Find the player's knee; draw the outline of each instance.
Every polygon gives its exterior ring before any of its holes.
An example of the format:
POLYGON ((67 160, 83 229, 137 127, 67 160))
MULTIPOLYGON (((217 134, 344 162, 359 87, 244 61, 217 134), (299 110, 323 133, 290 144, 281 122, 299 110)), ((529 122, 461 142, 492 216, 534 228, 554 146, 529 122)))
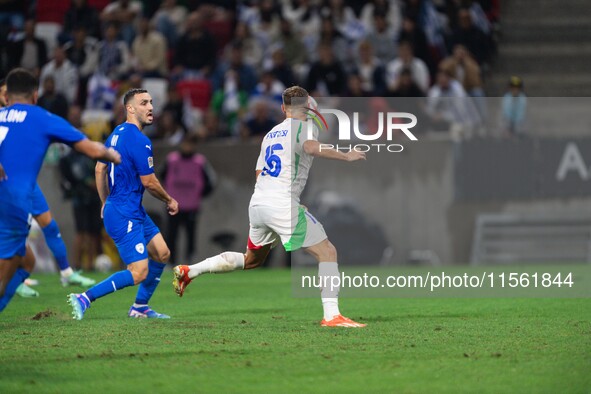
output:
POLYGON ((158 253, 158 261, 162 263, 168 263, 171 255, 169 248, 166 248, 164 249, 158 253))
POLYGON ((326 245, 323 249, 323 253, 324 255, 323 260, 325 261, 332 262, 336 262, 337 260, 337 252, 336 248, 331 242, 327 240, 326 245))
POLYGON ((245 258, 244 264, 244 268, 245 270, 249 269, 253 269, 259 267, 264 261, 264 259, 257 255, 252 253, 246 253, 245 258))
POLYGON ((143 264, 141 267, 130 267, 130 271, 132 275, 134 282, 135 285, 139 284, 145 280, 148 274, 148 267, 146 263, 145 267, 143 264))

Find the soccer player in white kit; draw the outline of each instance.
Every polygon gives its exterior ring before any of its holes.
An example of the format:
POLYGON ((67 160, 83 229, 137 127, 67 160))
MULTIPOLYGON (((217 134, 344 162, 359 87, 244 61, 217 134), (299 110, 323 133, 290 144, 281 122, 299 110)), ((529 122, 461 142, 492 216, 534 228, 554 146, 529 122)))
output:
POLYGON ((364 327, 365 324, 358 323, 341 315, 338 304, 338 288, 332 287, 330 278, 335 276, 340 277, 337 261, 337 251, 328 239, 323 227, 300 203, 300 195, 304 188, 313 159, 317 157, 346 161, 364 160, 366 154, 352 150, 346 153, 319 146, 317 129, 307 122, 306 108, 312 102, 306 90, 297 85, 284 90, 282 109, 286 116, 285 120, 276 126, 264 137, 256 168, 257 179, 254 192, 249 205, 250 229, 246 253, 225 252, 190 266, 180 265, 174 268, 174 278, 173 285, 177 294, 182 296, 186 288, 193 279, 202 274, 227 272, 236 270, 257 268, 264 262, 271 248, 281 242, 287 252, 303 248, 319 262, 319 276, 326 280, 321 282, 321 294, 324 316, 320 325, 330 327, 364 327))

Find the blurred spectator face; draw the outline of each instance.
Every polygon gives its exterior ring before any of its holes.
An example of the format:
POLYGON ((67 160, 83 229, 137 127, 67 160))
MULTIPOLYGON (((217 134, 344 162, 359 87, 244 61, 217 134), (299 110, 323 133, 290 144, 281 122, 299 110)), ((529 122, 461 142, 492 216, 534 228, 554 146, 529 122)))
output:
POLYGON ((162 8, 169 9, 174 8, 176 5, 176 0, 164 0, 162 3, 162 8))
POLYGON ((326 65, 334 63, 333 62, 333 54, 331 46, 327 45, 321 45, 319 48, 319 59, 321 63, 326 65))
POLYGON ((76 105, 72 105, 69 107, 68 114, 68 120, 73 126, 77 128, 81 128, 82 126, 82 111, 80 106, 76 105))
POLYGON ((186 138, 181 141, 179 148, 180 154, 186 157, 191 156, 192 156, 195 151, 195 145, 190 139, 186 138))
POLYGON ((460 28, 464 30, 470 29, 472 26, 472 19, 469 10, 463 9, 458 12, 458 23, 460 28))
POLYGON ((118 29, 117 28, 114 24, 110 24, 106 29, 105 34, 105 39, 106 41, 111 42, 116 41, 118 33, 118 29))
POLYGON ((377 14, 374 18, 374 26, 377 32, 381 33, 387 30, 387 23, 385 17, 381 14, 377 14))
POLYGON ((150 29, 150 21, 147 17, 143 16, 141 18, 139 22, 138 29, 140 34, 142 35, 146 35, 149 33, 150 29))
POLYGON ((178 91, 177 90, 175 85, 174 84, 170 84, 167 93, 169 102, 177 102, 181 101, 181 98, 178 91))
POLYGON ((172 112, 168 111, 164 111, 161 115, 160 120, 160 126, 164 132, 171 131, 175 131, 176 127, 175 120, 173 115, 172 112))
POLYGON ((405 17, 402 24, 402 30, 405 32, 410 33, 414 31, 416 26, 415 22, 413 19, 409 17, 405 17))
POLYGON ((86 0, 72 0, 72 4, 74 8, 80 9, 86 6, 86 0))
POLYGON ((370 63, 373 57, 373 51, 370 43, 366 41, 365 41, 360 44, 359 49, 359 54, 362 61, 362 62, 366 63, 370 63))
POLYGON ((253 110, 255 118, 260 121, 267 119, 268 115, 268 109, 266 103, 262 101, 255 103, 253 110))
POLYGON ((324 18, 321 25, 321 34, 324 35, 332 35, 333 31, 334 31, 334 27, 331 19, 327 18, 324 18))
POLYGON ((243 61, 243 55, 242 48, 238 46, 234 46, 231 51, 230 56, 230 62, 232 66, 238 66, 242 65, 243 61))
POLYGON ((141 88, 142 86, 142 78, 140 74, 136 73, 133 73, 129 78, 129 83, 131 88, 141 88))
POLYGON ((441 70, 440 70, 437 75, 437 83, 441 89, 448 89, 450 85, 451 79, 451 77, 445 72, 441 70))
POLYGON ((83 46, 85 42, 87 36, 86 29, 82 26, 78 26, 78 27, 74 29, 73 34, 74 38, 74 42, 77 47, 83 46))
POLYGON ((126 118, 125 108, 124 107, 120 99, 119 98, 114 106, 113 111, 113 115, 114 123, 116 124, 120 124, 124 122, 125 122, 126 118))
POLYGON ((47 76, 43 82, 43 86, 44 94, 50 95, 54 93, 55 91, 55 81, 53 77, 51 76, 47 76))
POLYGON ((402 71, 399 78, 399 88, 406 89, 410 88, 413 82, 412 78, 412 74, 408 69, 402 71))
POLYGON ((348 88, 351 93, 359 95, 362 93, 362 82, 360 76, 356 74, 351 74, 348 79, 348 88))
POLYGON ((30 19, 25 22, 24 29, 24 31, 26 39, 33 39, 35 36, 35 24, 34 20, 30 19))
POLYGON ((61 65, 65 60, 66 58, 66 54, 63 48, 59 46, 55 48, 54 53, 54 59, 57 65, 61 65))
POLYGON ((283 65, 285 63, 285 59, 283 51, 281 49, 277 49, 277 50, 273 52, 272 57, 273 64, 275 67, 283 65))
POLYGON ((344 7, 343 6, 343 0, 330 0, 330 6, 332 9, 336 9, 344 7))
POLYGON ((413 53, 411 45, 407 42, 401 42, 399 46, 399 48, 398 53, 401 60, 405 63, 409 63, 412 61, 413 57, 413 53))
POLYGON ((284 36, 291 36, 292 34, 292 28, 291 24, 288 20, 284 19, 281 22, 281 34, 284 36))
POLYGON ((202 30, 202 24, 203 24, 201 16, 198 12, 193 12, 188 16, 186 24, 187 28, 187 31, 194 33, 199 32, 202 30))
POLYGON ((248 38, 249 34, 248 30, 248 26, 245 23, 241 22, 237 24, 235 31, 235 38, 238 40, 242 40, 248 38))
POLYGON ((459 45, 454 46, 453 51, 453 56, 457 61, 462 62, 468 57, 468 52, 465 46, 461 45, 457 44, 459 45))

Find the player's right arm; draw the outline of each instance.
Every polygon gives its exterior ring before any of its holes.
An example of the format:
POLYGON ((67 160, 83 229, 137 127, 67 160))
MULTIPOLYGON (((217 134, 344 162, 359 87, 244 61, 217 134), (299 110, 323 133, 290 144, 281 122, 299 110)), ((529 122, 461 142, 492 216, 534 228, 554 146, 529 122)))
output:
POLYGON ((345 153, 329 147, 325 145, 321 146, 321 144, 315 140, 311 139, 307 140, 303 143, 303 149, 305 153, 313 156, 322 158, 345 161, 351 162, 352 161, 363 160, 367 159, 365 153, 352 150, 345 153))
POLYGON ((108 168, 108 164, 98 161, 95 167, 95 177, 97 189, 100 198, 102 203, 101 212, 101 217, 103 217, 103 211, 106 200, 109 194, 109 189, 107 179, 108 168))

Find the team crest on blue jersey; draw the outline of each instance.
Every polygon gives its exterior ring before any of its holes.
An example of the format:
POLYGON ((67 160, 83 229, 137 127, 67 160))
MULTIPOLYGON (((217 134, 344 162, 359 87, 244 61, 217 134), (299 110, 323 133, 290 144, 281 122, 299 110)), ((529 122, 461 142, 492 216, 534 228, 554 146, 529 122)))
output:
POLYGON ((144 246, 143 243, 140 243, 136 244, 135 248, 136 250, 139 254, 143 254, 145 249, 144 250, 144 246))
POLYGON ((148 163, 150 168, 154 167, 153 166, 153 157, 151 156, 149 157, 148 158, 148 163))

